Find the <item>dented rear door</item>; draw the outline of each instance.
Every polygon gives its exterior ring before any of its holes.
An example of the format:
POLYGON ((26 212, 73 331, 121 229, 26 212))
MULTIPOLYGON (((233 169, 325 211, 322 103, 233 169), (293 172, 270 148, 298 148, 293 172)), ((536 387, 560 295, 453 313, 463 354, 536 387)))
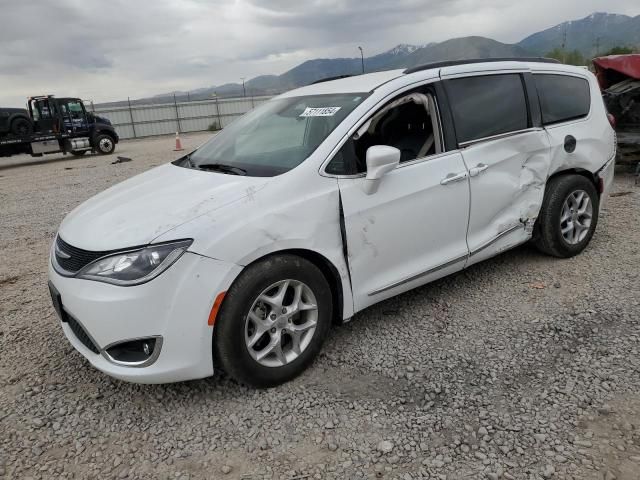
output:
POLYGON ((540 117, 535 88, 531 91, 524 86, 532 84, 531 74, 526 71, 502 72, 476 72, 443 79, 455 126, 456 139, 470 176, 470 210, 467 240, 470 255, 466 265, 471 265, 525 241, 531 237, 532 228, 541 206, 549 165, 549 141, 540 124, 540 117))
POLYGON ((542 128, 482 143, 467 147, 462 153, 464 160, 470 170, 471 207, 468 234, 467 238, 470 254, 468 265, 479 262, 525 241, 531 236, 533 225, 541 207, 549 162, 549 142, 542 128), (485 166, 486 170, 478 171, 485 166))

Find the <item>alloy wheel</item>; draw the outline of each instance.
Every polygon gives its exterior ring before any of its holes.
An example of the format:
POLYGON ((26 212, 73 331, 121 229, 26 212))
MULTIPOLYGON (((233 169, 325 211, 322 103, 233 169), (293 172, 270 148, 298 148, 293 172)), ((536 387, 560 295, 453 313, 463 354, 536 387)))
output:
POLYGON ((561 232, 564 239, 568 244, 574 245, 582 242, 587 235, 590 229, 593 216, 593 206, 590 196, 583 190, 578 190, 569 194, 563 205, 560 222, 561 232))
POLYGON ((252 358, 261 365, 268 367, 279 367, 289 364, 301 355, 309 345, 316 329, 318 318, 318 311, 316 298, 309 286, 298 280, 287 279, 275 283, 264 290, 255 300, 245 320, 245 344, 252 358))

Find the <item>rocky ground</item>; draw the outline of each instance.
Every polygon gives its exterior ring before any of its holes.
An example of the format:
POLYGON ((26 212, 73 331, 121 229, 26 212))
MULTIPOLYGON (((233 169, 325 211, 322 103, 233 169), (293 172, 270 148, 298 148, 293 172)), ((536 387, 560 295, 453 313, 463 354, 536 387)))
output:
MULTIPOLYGON (((574 259, 559 261, 524 246, 453 276, 385 302, 357 315, 351 323, 333 330, 318 361, 297 380, 276 389, 258 391, 240 387, 222 376, 172 385, 132 385, 113 380, 93 369, 66 341, 51 306, 46 285, 47 254, 58 224, 67 212, 84 199, 125 178, 174 158, 172 137, 124 142, 117 150, 134 161, 112 165, 116 157, 51 158, 35 161, 24 157, 0 161, 0 192, 2 261, 0 265, 0 478, 369 479, 533 479, 628 480, 640 478, 640 191, 631 176, 617 176, 613 195, 588 251, 574 259)), ((188 147, 202 143, 208 135, 200 134, 183 138, 188 147)))

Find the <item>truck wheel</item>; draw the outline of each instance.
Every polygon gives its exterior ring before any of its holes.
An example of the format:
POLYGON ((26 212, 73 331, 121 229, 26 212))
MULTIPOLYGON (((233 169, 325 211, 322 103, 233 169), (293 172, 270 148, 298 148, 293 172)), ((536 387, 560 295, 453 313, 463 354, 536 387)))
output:
POLYGON ((76 151, 74 150, 70 152, 72 155, 80 157, 80 156, 84 156, 87 152, 87 150, 76 151))
POLYGON ((239 382, 261 388, 272 387, 283 383, 297 376, 309 365, 320 350, 331 324, 332 310, 332 296, 330 288, 323 274, 312 262, 294 255, 279 255, 270 257, 246 268, 227 292, 216 320, 213 336, 214 360, 216 365, 239 382))
POLYGON ((599 197, 593 183, 581 175, 564 175, 551 179, 547 185, 541 211, 536 223, 536 236, 535 243, 537 248, 544 253, 561 258, 568 258, 577 255, 583 251, 589 243, 597 226, 599 210, 599 197))
POLYGON ((33 131, 33 124, 28 120, 24 118, 18 118, 13 120, 11 124, 11 131, 14 135, 19 136, 23 136, 30 135, 33 131))
POLYGON ((112 154, 115 148, 115 143, 112 137, 106 134, 102 134, 95 137, 93 146, 99 154, 104 155, 112 154))

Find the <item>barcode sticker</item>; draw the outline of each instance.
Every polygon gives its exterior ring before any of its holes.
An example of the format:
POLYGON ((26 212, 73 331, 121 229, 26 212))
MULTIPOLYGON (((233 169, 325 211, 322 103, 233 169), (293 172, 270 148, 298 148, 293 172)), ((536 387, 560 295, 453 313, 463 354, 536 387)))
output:
POLYGON ((307 107, 304 111, 299 117, 317 117, 334 116, 342 107, 307 107))

